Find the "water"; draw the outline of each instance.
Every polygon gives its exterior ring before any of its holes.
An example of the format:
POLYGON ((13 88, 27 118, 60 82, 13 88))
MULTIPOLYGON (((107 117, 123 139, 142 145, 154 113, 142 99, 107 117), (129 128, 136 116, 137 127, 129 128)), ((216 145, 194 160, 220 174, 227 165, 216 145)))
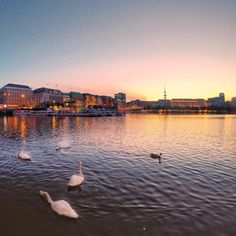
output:
POLYGON ((128 115, 124 117, 72 118, 40 117, 0 117, 0 235, 103 235, 181 235, 236 235, 236 116, 230 115, 193 116, 189 115, 166 116, 150 115, 128 115), (77 221, 58 216, 51 210, 49 205, 40 198, 37 192, 42 189, 49 192, 53 199, 66 199, 81 216, 77 221), (70 178, 79 169, 79 160, 83 160, 83 170, 85 177, 85 182, 82 187, 69 192, 66 185, 70 178), (20 150, 28 151, 32 157, 32 162, 26 162, 18 159, 15 155, 20 150), (55 145, 61 141, 69 142, 73 145, 67 150, 55 151, 55 145), (156 153, 163 152, 163 159, 161 164, 156 160, 150 158, 151 152, 156 153))

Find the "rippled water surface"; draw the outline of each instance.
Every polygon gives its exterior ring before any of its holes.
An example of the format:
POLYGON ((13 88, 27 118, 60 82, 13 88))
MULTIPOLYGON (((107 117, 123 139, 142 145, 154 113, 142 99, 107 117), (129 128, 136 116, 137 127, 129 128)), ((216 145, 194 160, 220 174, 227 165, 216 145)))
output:
POLYGON ((103 235, 182 235, 236 235, 236 116, 229 115, 193 116, 126 115, 125 117, 83 118, 29 117, 0 117, 0 235, 103 235), (67 200, 80 215, 79 220, 71 220, 57 215, 51 210, 49 205, 40 198, 37 192, 41 189, 48 191, 53 199, 57 200, 62 199, 67 200), (77 172, 79 167, 79 160, 83 160, 83 170, 85 177, 85 181, 82 187, 68 192, 67 185, 71 175, 77 172), (29 152, 32 157, 32 162, 22 161, 16 157, 16 153, 21 150, 29 152), (55 151, 56 144, 61 141, 70 142, 72 146, 66 150, 55 151), (163 153, 163 158, 161 164, 156 160, 150 158, 150 153, 163 153))

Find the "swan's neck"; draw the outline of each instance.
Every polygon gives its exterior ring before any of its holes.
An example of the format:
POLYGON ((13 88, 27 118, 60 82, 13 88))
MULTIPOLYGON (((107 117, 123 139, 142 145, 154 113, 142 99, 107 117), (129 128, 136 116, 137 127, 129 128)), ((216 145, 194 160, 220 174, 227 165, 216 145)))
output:
POLYGON ((82 172, 82 162, 80 162, 79 173, 80 175, 84 174, 82 172))
POLYGON ((43 192, 42 196, 46 202, 47 201, 50 205, 53 201, 50 196, 47 192, 43 192))

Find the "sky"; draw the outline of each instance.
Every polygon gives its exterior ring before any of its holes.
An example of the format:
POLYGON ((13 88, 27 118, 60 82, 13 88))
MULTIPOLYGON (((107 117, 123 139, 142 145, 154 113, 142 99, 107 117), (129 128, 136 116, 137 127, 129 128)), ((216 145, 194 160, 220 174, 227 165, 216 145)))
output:
POLYGON ((228 100, 236 94, 236 0, 110 0, 0 0, 0 86, 10 83, 26 84, 34 89, 40 87, 48 87, 60 89, 64 92, 72 91, 87 92, 102 95, 112 95, 118 92, 126 92, 129 100, 135 99, 152 100, 162 99, 165 85, 168 98, 205 98, 218 96, 219 92, 224 92, 228 100))

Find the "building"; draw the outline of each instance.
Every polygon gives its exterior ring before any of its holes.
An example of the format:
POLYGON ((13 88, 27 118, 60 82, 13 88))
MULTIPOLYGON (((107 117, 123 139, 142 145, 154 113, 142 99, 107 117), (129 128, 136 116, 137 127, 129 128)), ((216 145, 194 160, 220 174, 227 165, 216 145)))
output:
POLYGON ((121 102, 126 103, 126 94, 124 93, 120 93, 122 92, 115 94, 114 97, 115 102, 121 102))
POLYGON ((171 99, 170 102, 170 106, 173 108, 198 108, 205 107, 206 105, 206 100, 204 99, 184 99, 180 98, 182 99, 171 99))
POLYGON ((84 102, 85 108, 90 108, 97 105, 97 95, 89 94, 90 93, 85 93, 83 94, 84 98, 84 102))
POLYGON ((166 99, 159 99, 156 103, 156 107, 159 108, 166 108, 170 107, 171 103, 171 101, 166 99))
POLYGON ((114 95, 114 99, 115 105, 116 106, 118 110, 125 110, 126 108, 126 94, 124 93, 118 93, 114 95))
POLYGON ((219 107, 220 107, 224 106, 225 102, 225 97, 224 93, 220 93, 219 96, 220 97, 208 98, 208 106, 219 107))
POLYGON ((32 106, 32 89, 28 86, 24 85, 14 84, 9 83, 0 89, 0 103, 2 108, 14 109, 25 108, 31 108, 32 106))
POLYGON ((236 108, 236 97, 233 97, 231 100, 230 105, 234 108, 236 108))
POLYGON ((70 102, 71 98, 70 99, 70 94, 68 93, 63 93, 63 103, 65 104, 70 102))
POLYGON ((155 101, 149 101, 133 100, 135 101, 128 102, 127 105, 127 110, 137 110, 148 109, 152 109, 156 107, 157 106, 157 102, 155 101))
POLYGON ((110 109, 114 108, 114 99, 112 97, 108 96, 99 96, 101 99, 101 106, 104 108, 110 109))
POLYGON ((63 93, 59 90, 49 88, 41 87, 43 88, 39 88, 33 91, 33 103, 35 107, 38 107, 45 108, 49 106, 62 105, 63 103, 63 93))
POLYGON ((69 107, 73 109, 74 110, 79 111, 85 107, 85 99, 84 95, 78 92, 70 92, 69 95, 70 98, 69 107))

